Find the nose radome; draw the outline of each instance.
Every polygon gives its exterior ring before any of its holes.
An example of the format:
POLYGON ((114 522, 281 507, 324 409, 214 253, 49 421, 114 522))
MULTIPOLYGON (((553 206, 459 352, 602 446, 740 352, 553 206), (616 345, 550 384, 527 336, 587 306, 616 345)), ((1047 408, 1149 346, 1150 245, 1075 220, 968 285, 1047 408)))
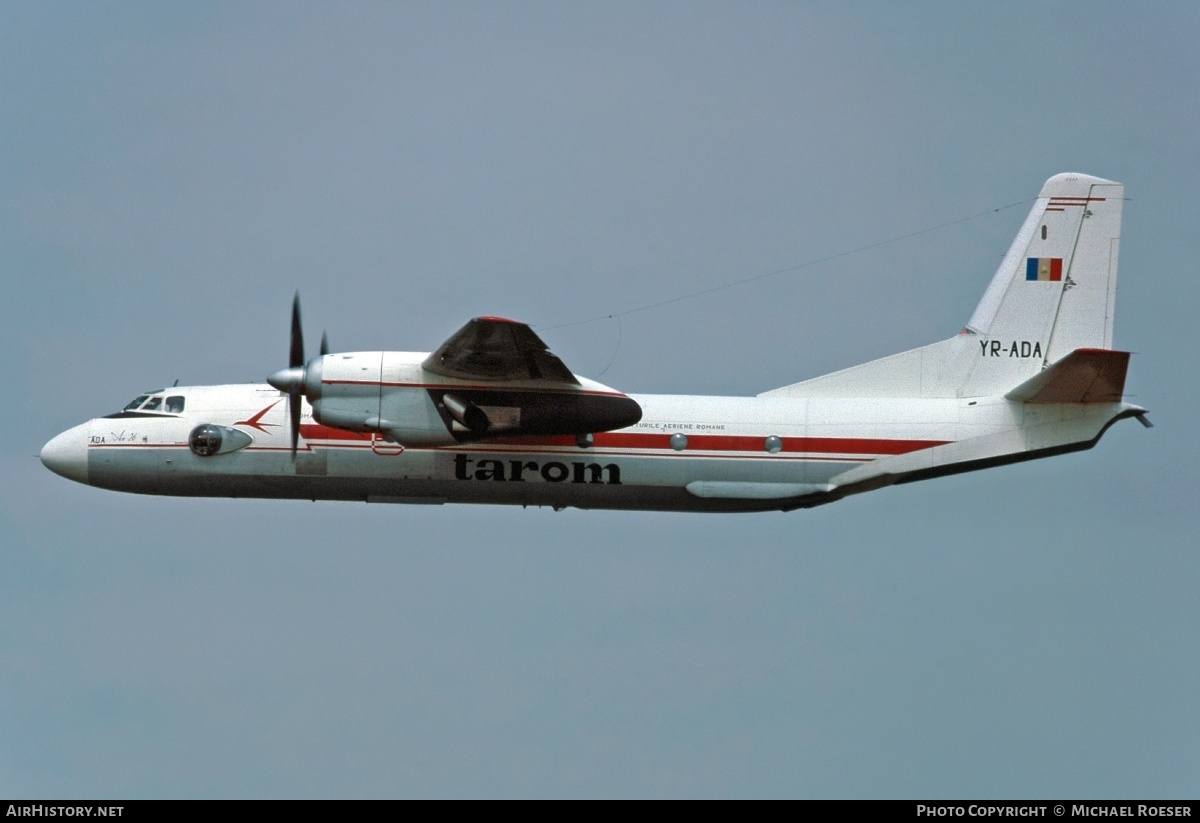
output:
POLYGON ((59 475, 84 484, 88 483, 87 447, 88 439, 88 424, 82 424, 63 432, 46 443, 40 453, 40 459, 47 468, 59 475))

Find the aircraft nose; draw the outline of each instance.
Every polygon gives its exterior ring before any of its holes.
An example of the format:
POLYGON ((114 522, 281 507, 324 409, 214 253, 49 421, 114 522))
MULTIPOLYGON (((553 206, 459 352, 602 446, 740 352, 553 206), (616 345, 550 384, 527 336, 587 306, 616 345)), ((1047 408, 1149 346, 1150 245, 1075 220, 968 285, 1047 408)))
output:
POLYGON ((47 468, 59 475, 84 484, 88 483, 87 445, 88 441, 88 424, 82 424, 61 433, 46 443, 40 453, 40 459, 47 468))

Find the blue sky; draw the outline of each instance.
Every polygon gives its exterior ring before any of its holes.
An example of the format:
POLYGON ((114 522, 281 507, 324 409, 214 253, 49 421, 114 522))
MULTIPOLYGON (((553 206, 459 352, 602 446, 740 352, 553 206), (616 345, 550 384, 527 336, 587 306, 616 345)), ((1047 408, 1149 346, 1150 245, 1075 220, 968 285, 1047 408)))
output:
POLYGON ((4 550, 0 555, 0 793, 36 797, 520 796, 1195 797, 1200 773, 1200 582, 1194 316, 1198 304, 1195 135, 1200 134, 1200 13, 1193 4, 551 3, 157 4, 8 2, 0 13, 0 256, 8 436, 0 445, 4 550), (1091 452, 885 490, 792 515, 718 516, 139 498, 74 485, 44 470, 34 455, 52 435, 160 385, 255 381, 284 364, 290 294, 301 289, 310 341, 327 327, 334 348, 430 350, 473 315, 500 314, 531 322, 574 370, 629 392, 751 394, 952 335, 965 323, 1025 213, 1022 206, 661 309, 556 329, 875 243, 1023 201, 1060 171, 1091 173, 1126 184, 1115 344, 1134 352, 1127 389, 1157 425, 1120 424, 1091 452))

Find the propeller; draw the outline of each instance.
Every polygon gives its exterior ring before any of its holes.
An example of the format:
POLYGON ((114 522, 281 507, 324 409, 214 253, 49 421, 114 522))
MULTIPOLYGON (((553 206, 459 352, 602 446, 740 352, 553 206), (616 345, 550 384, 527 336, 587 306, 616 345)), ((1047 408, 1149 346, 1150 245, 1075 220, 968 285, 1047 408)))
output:
MULTIPOLYGON (((297 450, 301 412, 301 395, 305 393, 308 368, 304 355, 304 347, 302 330, 299 291, 294 296, 292 310, 290 346, 288 367, 275 372, 267 378, 267 382, 279 391, 287 393, 290 424, 290 442, 292 459, 295 460, 297 450)), ((327 342, 323 334, 321 349, 321 355, 327 354, 327 342)))

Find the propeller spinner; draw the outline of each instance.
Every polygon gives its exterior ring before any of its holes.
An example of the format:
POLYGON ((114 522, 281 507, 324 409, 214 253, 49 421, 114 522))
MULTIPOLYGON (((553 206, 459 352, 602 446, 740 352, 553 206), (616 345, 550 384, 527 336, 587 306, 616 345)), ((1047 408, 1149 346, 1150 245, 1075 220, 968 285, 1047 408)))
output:
POLYGON ((299 294, 297 290, 293 300, 289 357, 289 367, 276 371, 266 379, 271 386, 288 395, 291 455, 294 461, 297 449, 301 411, 300 395, 306 395, 311 401, 319 396, 321 359, 329 352, 326 334, 322 334, 320 356, 310 361, 305 361, 299 294))

